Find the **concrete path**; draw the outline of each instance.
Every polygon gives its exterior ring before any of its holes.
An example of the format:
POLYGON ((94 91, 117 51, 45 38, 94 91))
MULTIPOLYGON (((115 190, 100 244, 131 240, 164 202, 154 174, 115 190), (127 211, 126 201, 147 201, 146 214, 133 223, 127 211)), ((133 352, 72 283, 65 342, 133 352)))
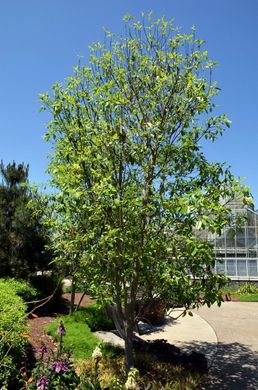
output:
POLYGON ((144 340, 166 339, 169 343, 179 347, 186 352, 193 350, 204 353, 208 360, 208 366, 210 366, 216 354, 217 346, 217 337, 213 329, 205 319, 201 318, 198 314, 194 313, 193 316, 186 315, 185 317, 178 317, 183 312, 180 310, 173 310, 170 317, 166 321, 165 325, 156 328, 155 331, 149 333, 141 336, 144 340))
MULTIPOLYGON (((258 390, 258 302, 246 303, 248 302, 224 302, 221 307, 214 306, 210 308, 203 307, 195 311, 193 317, 188 316, 177 318, 181 311, 173 311, 172 318, 168 318, 164 326, 155 328, 141 337, 145 339, 165 339, 170 343, 178 346, 187 351, 194 350, 202 352, 206 354, 210 368, 208 379, 201 389, 206 390, 258 390)), ((110 332, 96 332, 104 341, 123 346, 123 341, 117 336, 110 332)))
MULTIPOLYGON (((171 315, 172 316, 167 317, 165 324, 159 327, 146 327, 144 330, 144 324, 140 325, 141 330, 146 332, 139 337, 145 340, 165 339, 171 344, 178 346, 186 352, 193 350, 201 352, 205 354, 208 360, 208 365, 210 366, 216 354, 217 344, 217 338, 213 329, 206 320, 202 318, 197 314, 193 314, 193 316, 186 315, 185 317, 178 317, 183 312, 180 310, 174 310, 171 315)), ((115 334, 111 332, 95 332, 103 341, 108 342, 121 347, 124 347, 123 340, 115 334)))
POLYGON ((224 302, 220 308, 214 305, 212 308, 202 307, 196 312, 211 325, 216 333, 218 341, 218 347, 216 356, 210 369, 209 377, 207 382, 202 388, 206 390, 241 390, 258 389, 258 302, 224 302))

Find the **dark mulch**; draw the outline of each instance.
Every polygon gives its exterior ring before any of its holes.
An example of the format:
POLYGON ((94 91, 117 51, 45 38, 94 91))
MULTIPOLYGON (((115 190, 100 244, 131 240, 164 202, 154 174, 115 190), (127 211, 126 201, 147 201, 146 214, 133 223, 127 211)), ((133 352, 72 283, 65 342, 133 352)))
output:
MULTIPOLYGON (((57 350, 57 344, 52 337, 46 334, 45 330, 46 326, 50 323, 57 317, 69 313, 69 308, 70 296, 69 292, 62 295, 62 299, 60 303, 53 308, 42 308, 34 313, 28 320, 29 332, 30 337, 29 338, 30 343, 28 352, 29 358, 28 365, 33 366, 36 360, 40 357, 40 353, 38 351, 42 343, 46 345, 48 352, 46 355, 46 359, 54 352, 57 350)), ((89 296, 85 295, 81 303, 81 307, 87 307, 88 303, 92 302, 89 296)), ((76 293, 75 298, 75 304, 77 305, 81 298, 82 293, 76 293)))

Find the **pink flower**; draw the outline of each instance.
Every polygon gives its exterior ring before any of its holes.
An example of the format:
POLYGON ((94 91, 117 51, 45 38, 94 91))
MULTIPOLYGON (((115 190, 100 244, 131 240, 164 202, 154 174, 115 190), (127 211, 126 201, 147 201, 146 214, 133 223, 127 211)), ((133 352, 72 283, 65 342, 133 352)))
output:
POLYGON ((64 325, 62 321, 60 321, 60 324, 57 330, 57 333, 60 335, 65 335, 66 333, 66 331, 64 325))
POLYGON ((67 371, 68 370, 68 366, 67 364, 62 362, 63 361, 59 361, 55 363, 52 363, 50 366, 50 368, 51 370, 57 373, 62 373, 67 371))
POLYGON ((40 378, 42 379, 37 380, 36 385, 38 390, 44 390, 48 389, 48 380, 44 378, 40 378))

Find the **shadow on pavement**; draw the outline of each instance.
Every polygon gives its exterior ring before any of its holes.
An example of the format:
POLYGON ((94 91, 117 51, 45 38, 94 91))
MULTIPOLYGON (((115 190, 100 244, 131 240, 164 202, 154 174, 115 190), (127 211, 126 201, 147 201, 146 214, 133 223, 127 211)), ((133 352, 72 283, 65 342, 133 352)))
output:
POLYGON ((253 352, 248 346, 235 342, 230 344, 218 343, 216 354, 210 368, 207 382, 203 385, 202 390, 243 390, 258 389, 258 353, 253 352))
POLYGON ((217 343, 210 342, 206 342, 194 340, 190 342, 176 341, 175 345, 179 346, 182 351, 188 353, 192 351, 198 352, 204 354, 207 359, 208 367, 209 370, 212 365, 214 360, 217 352, 217 343))

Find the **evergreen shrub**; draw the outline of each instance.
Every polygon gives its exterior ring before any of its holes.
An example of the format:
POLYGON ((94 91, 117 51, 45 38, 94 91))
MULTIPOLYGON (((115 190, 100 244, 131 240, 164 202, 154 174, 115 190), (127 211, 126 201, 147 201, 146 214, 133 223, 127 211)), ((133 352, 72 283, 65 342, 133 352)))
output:
POLYGON ((13 282, 11 281, 0 279, 0 297, 1 295, 0 304, 0 387, 14 388, 14 383, 25 356, 26 348, 28 341, 28 335, 27 333, 28 329, 26 323, 26 306, 21 297, 17 295, 16 289, 13 282))
POLYGON ((15 291, 17 295, 21 297, 25 303, 33 301, 39 298, 39 291, 28 282, 24 280, 15 279, 13 278, 8 278, 10 279, 6 279, 7 284, 11 286, 12 286, 15 291))

